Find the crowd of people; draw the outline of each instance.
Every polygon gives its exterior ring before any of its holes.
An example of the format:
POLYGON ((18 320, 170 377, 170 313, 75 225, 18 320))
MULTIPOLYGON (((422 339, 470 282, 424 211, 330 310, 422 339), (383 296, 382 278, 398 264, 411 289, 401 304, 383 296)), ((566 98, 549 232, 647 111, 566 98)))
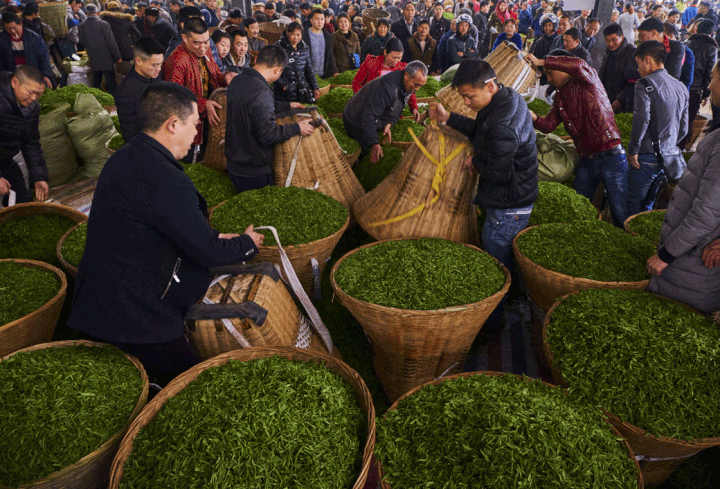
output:
POLYGON ((574 183, 575 191, 591 199, 602 181, 614 224, 621 227, 629 216, 652 208, 663 180, 679 180, 667 214, 658 253, 648 261, 652 290, 683 301, 705 312, 720 310, 720 140, 720 117, 715 117, 687 169, 681 151, 690 149, 689 133, 701 107, 711 103, 714 115, 720 106, 720 69, 717 60, 718 18, 711 3, 620 2, 606 26, 590 11, 564 12, 561 2, 529 1, 513 4, 505 0, 385 1, 322 0, 319 4, 204 0, 93 3, 69 0, 64 34, 56 37, 34 3, 4 6, 0 41, 0 196, 16 189, 20 202, 32 199, 12 156, 22 151, 32 175, 37 198, 47 197, 47 173, 39 147, 37 98, 46 90, 67 83, 57 64, 80 51, 87 53, 94 86, 114 94, 125 145, 110 159, 99 179, 90 220, 86 255, 113 253, 118 266, 90 257, 81 261, 70 325, 93 338, 111 342, 171 373, 197 360, 181 341, 182 311, 198 297, 196 278, 209 279, 209 268, 253 257, 263 239, 249 227, 245 235, 222 235, 208 227, 205 200, 194 191, 178 162, 201 162, 210 126, 220 124, 219 109, 226 109, 225 151, 228 175, 239 192, 273 185, 273 146, 296 136, 313 134, 312 121, 277 126, 275 114, 315 103, 319 95, 318 79, 357 69, 351 86, 355 94, 342 113, 345 130, 376 163, 405 107, 417 121, 421 120, 415 92, 431 77, 457 65, 452 85, 477 117, 471 120, 432 103, 429 117, 466 135, 476 153, 463 166, 480 176, 476 204, 486 210, 482 247, 512 270, 512 239, 526 226, 538 193, 536 131, 549 133, 563 123, 579 154, 574 183), (500 45, 513 46, 539 71, 551 109, 545 116, 533 113, 517 92, 501 83, 485 57, 500 45), (100 284, 114 283, 113 300, 135 305, 123 314, 110 314, 101 307, 100 284), (629 144, 624 147, 615 114, 633 113, 629 144), (362 13, 365 8, 382 8, 388 13, 369 29, 362 27, 362 13), (276 22, 283 31, 276 44, 262 38, 262 24, 276 22), (117 87, 113 69, 126 60, 134 64, 117 87), (227 86, 227 108, 212 99, 212 92, 227 86), (157 344, 165 344, 174 357, 157 360, 157 344), (132 266, 119 272, 123 255, 132 266), (144 268, 143 256, 158 268, 144 268), (127 344, 150 344, 145 351, 127 344))

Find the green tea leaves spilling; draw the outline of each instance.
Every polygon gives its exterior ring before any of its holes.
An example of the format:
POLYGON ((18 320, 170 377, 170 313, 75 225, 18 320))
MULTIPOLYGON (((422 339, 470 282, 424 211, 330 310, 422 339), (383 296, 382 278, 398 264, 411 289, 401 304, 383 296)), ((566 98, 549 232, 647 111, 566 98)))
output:
POLYGON ((450 82, 446 81, 439 81, 432 77, 428 77, 426 84, 415 92, 416 97, 423 98, 434 97, 437 92, 441 89, 450 84, 450 82))
POLYGON ((660 240, 660 236, 662 225, 664 221, 666 212, 665 210, 658 210, 637 215, 636 217, 629 221, 627 225, 628 229, 649 240, 654 243, 658 243, 660 240))
MULTIPOLYGON (((408 128, 412 130, 415 135, 418 139, 425 129, 425 126, 416 123, 411 119, 400 119, 391 129, 392 141, 401 142, 413 142, 412 137, 408 131, 408 128)), ((381 133, 378 134, 382 137, 381 133)))
POLYGON ((552 313, 548 327, 548 343, 554 356, 554 362, 570 385, 569 392, 594 406, 601 407, 625 421, 657 435, 686 439, 693 439, 720 436, 720 418, 716 415, 720 410, 720 370, 716 367, 720 361, 720 328, 701 314, 691 312, 679 305, 645 292, 628 290, 593 289, 583 291, 564 300, 552 313))
POLYGON ((52 348, 18 353, 0 363, 0 461, 0 485, 16 486, 38 480, 75 463, 98 448, 128 426, 130 416, 140 397, 143 385, 139 370, 120 351, 112 347, 91 347, 79 346, 52 348))
POLYGON ((571 276, 600 281, 640 281, 650 279, 645 266, 647 259, 656 253, 656 247, 644 238, 630 235, 608 223, 598 220, 592 220, 565 224, 544 224, 528 230, 517 238, 517 247, 530 260, 541 267, 571 276))
POLYGON ((221 366, 208 368, 178 394, 167 401, 163 408, 138 434, 133 443, 133 449, 125 463, 120 489, 191 488, 351 488, 356 480, 361 461, 365 419, 352 389, 338 374, 319 364, 274 357, 244 362, 231 360, 221 366))
POLYGON ((54 273, 44 269, 24 266, 13 261, 0 262, 0 326, 4 325, 30 314, 44 305, 54 297, 60 290, 60 281, 54 273))
MULTIPOLYGON (((348 210, 333 198, 312 190, 294 187, 280 187, 270 186, 262 189, 243 192, 230 199, 212 213, 210 224, 221 233, 243 233, 248 226, 272 226, 276 228, 282 245, 289 246, 309 243, 329 236, 341 229, 348 217, 348 210)), ((266 237, 263 246, 278 246, 270 231, 261 231, 266 237)))
POLYGON ((329 85, 331 83, 330 82, 323 79, 318 75, 316 73, 315 77, 318 84, 319 88, 323 88, 329 85))
POLYGON ((400 402, 396 410, 390 410, 377 424, 376 456, 383 469, 386 479, 394 489, 425 488, 510 488, 637 489, 638 470, 632 459, 597 409, 576 403, 560 389, 548 387, 536 380, 521 379, 511 375, 496 377, 476 375, 466 378, 462 377, 423 388, 400 402))
POLYGON ((125 144, 125 142, 120 129, 119 119, 117 115, 113 115, 111 118, 118 134, 112 138, 108 144, 108 148, 114 151, 118 150, 121 147, 125 144))
POLYGON ((343 260, 335 275, 336 284, 347 294, 359 300, 394 308, 416 310, 434 310, 479 302, 499 291, 505 283, 505 274, 490 255, 457 243, 435 238, 424 238, 408 240, 390 241, 359 250, 343 260))
POLYGON ((88 93, 94 96, 103 107, 115 105, 114 99, 111 95, 98 89, 92 88, 82 84, 75 84, 52 90, 46 90, 40 98, 39 102, 42 107, 47 106, 64 103, 70 104, 70 111, 74 111, 74 104, 78 93, 88 93))
POLYGON ((384 180, 401 160, 404 154, 403 150, 389 145, 382 146, 383 156, 376 164, 371 163, 369 154, 359 161, 354 168, 354 172, 366 192, 372 190, 384 180))
POLYGON ((184 171, 190 178, 199 192, 207 201, 208 208, 212 208, 237 194, 235 187, 231 180, 224 174, 198 163, 192 164, 183 164, 184 171))
POLYGON ((354 94, 352 90, 346 88, 338 87, 330 90, 330 92, 319 99, 317 102, 317 107, 327 114, 341 114, 344 110, 345 107, 354 94))
POLYGON ((74 267, 77 268, 84 253, 87 234, 87 223, 83 223, 75 229, 72 233, 68 235, 64 241, 61 249, 61 253, 65 261, 74 267))
POLYGON ((598 211, 587 198, 579 194, 571 188, 559 183, 549 182, 539 182, 539 196, 534 205, 528 226, 551 223, 567 223, 585 220, 598 220, 598 211))
POLYGON ((7 258, 22 258, 42 261, 55 265, 60 265, 56 253, 56 245, 65 232, 76 224, 73 220, 59 214, 37 214, 13 218, 0 226, 0 259, 7 258))
POLYGON ((359 143, 347 135, 342 118, 328 118, 327 122, 341 149, 347 154, 352 154, 360 151, 360 147, 359 143))
POLYGON ((358 71, 358 69, 353 70, 349 70, 341 73, 333 77, 327 79, 327 83, 328 82, 333 85, 351 85, 354 78, 358 71))

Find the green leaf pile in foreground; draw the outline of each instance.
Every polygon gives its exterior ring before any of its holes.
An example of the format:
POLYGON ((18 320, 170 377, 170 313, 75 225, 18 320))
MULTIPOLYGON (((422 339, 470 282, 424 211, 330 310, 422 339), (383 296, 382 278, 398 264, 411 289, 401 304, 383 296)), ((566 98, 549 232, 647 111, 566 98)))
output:
POLYGON ((341 73, 333 77, 328 78, 326 81, 334 85, 351 85, 353 80, 359 70, 357 69, 353 70, 349 70, 341 73))
POLYGON ((416 97, 423 98, 434 97, 437 92, 441 89, 450 84, 450 82, 444 81, 439 81, 433 77, 428 77, 425 85, 416 91, 416 97))
POLYGON ((180 393, 169 399, 162 409, 138 434, 133 443, 133 449, 125 463, 120 489, 191 488, 195 487, 292 488, 351 488, 356 480, 362 458, 362 448, 365 436, 365 418, 357 403, 355 392, 339 375, 319 364, 273 357, 245 362, 231 360, 221 366, 206 369, 180 393))
POLYGON ((103 107, 115 105, 113 96, 101 90, 89 87, 82 84, 74 84, 52 90, 45 90, 42 96, 40 97, 39 102, 42 107, 64 103, 70 104, 70 111, 74 111, 74 106, 78 93, 87 93, 93 95, 103 107))
POLYGON ((347 135, 342 118, 328 118, 327 122, 341 149, 347 154, 353 154, 360 150, 360 146, 359 143, 347 135))
POLYGON ((359 161, 353 169, 358 179, 366 192, 375 188, 389 175, 401 160, 404 154, 403 150, 389 145, 382 146, 383 156, 377 163, 372 164, 370 160, 370 154, 366 155, 363 159, 359 161))
POLYGON ((207 201, 208 208, 212 208, 238 194, 232 181, 224 174, 205 166, 200 163, 183 164, 184 171, 190 178, 199 192, 207 201))
POLYGON ((87 223, 83 223, 74 230, 64 241, 61 249, 61 253, 64 259, 71 265, 77 268, 84 253, 87 235, 87 223))
POLYGON ((529 226, 551 223, 567 223, 586 220, 598 220, 598 211, 589 200, 572 189, 560 183, 550 182, 539 182, 539 196, 535 203, 530 217, 529 226))
POLYGON ((332 89, 325 95, 318 100, 317 103, 318 108, 328 114, 341 114, 347 104, 353 96, 354 94, 352 90, 346 88, 338 87, 332 89))
POLYGON ((434 310, 479 302, 499 291, 505 282, 505 274, 490 255, 457 243, 435 238, 422 238, 409 240, 389 241, 357 251, 343 260, 335 275, 336 284, 347 294, 359 300, 388 307, 413 310, 434 310))
POLYGON ((56 245, 65 232, 76 224, 72 219, 58 214, 35 214, 21 217, 15 217, 0 226, 0 259, 9 258, 19 258, 43 261, 53 265, 60 265, 56 253, 56 245))
MULTIPOLYGON (((425 126, 416 123, 411 119, 400 119, 395 125, 391 127, 391 131, 392 141, 399 142, 413 142, 412 137, 408 131, 408 128, 412 130, 416 137, 420 138, 420 136, 425 129, 425 126)), ((378 137, 382 138, 382 133, 380 132, 378 137)))
POLYGON ((423 388, 400 402, 396 410, 390 410, 377 424, 376 456, 383 469, 386 479, 394 489, 447 488, 473 487, 482 488, 511 488, 636 489, 638 474, 636 466, 626 450, 596 408, 576 403, 560 389, 546 386, 539 381, 519 378, 512 375, 493 377, 475 375, 467 378, 462 377, 423 388))
POLYGON ((331 83, 330 82, 323 79, 318 75, 316 73, 315 77, 318 84, 319 88, 323 88, 329 85, 331 83))
POLYGON ((706 317, 646 292, 627 290, 596 289, 583 291, 564 300, 552 313, 548 327, 548 342, 556 365, 570 385, 570 393, 588 403, 605 409, 625 421, 657 435, 688 439, 720 436, 720 389, 720 368, 720 328, 706 317))
POLYGON ((628 223, 628 228, 639 235, 644 237, 652 242, 657 243, 660 241, 660 235, 662 226, 665 218, 666 212, 665 210, 659 210, 638 215, 628 223))
POLYGON ((56 295, 60 289, 60 281, 54 273, 48 270, 24 266, 13 261, 0 262, 0 326, 4 325, 30 314, 44 305, 56 295))

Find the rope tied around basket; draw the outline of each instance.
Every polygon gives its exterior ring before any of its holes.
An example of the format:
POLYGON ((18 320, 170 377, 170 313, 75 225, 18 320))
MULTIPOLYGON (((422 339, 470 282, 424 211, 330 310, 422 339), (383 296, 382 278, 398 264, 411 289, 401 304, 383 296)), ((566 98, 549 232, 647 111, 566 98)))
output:
MULTIPOLYGON (((410 127, 408 130, 415 143, 424 155, 437 167, 431 184, 431 188, 434 194, 428 206, 432 206, 440 197, 440 184, 445 180, 447 175, 446 166, 456 158, 467 145, 465 142, 457 146, 449 155, 445 156, 445 135, 440 131, 436 121, 431 119, 429 127, 438 131, 438 135, 440 159, 439 160, 433 155, 429 151, 419 140, 410 127)), ((400 222, 417 214, 423 211, 426 207, 426 203, 421 203, 418 207, 404 214, 368 225, 374 227, 400 222)))

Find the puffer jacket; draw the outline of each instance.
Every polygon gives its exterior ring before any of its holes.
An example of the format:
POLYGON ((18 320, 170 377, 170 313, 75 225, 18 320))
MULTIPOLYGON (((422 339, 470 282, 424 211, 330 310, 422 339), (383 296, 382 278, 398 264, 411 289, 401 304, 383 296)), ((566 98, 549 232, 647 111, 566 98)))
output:
POLYGON ((708 268, 702 263, 702 255, 704 248, 720 235, 720 201, 717 197, 720 186, 720 131, 717 123, 699 144, 696 152, 689 160, 686 171, 674 190, 661 231, 658 254, 661 259, 670 265, 659 275, 651 278, 648 290, 683 302, 703 312, 712 312, 720 309, 720 267, 708 268))
POLYGON ((640 77, 635 57, 636 46, 624 39, 620 46, 614 51, 610 51, 606 49, 599 72, 598 73, 611 103, 619 101, 621 105, 620 112, 632 112, 634 103, 634 87, 636 82, 640 77))
POLYGON ((142 35, 133 22, 134 18, 132 15, 121 12, 109 11, 104 11, 100 13, 100 18, 109 23, 114 37, 121 54, 124 61, 131 61, 134 59, 133 46, 142 35))
POLYGON ((319 88, 312 66, 309 49, 303 40, 298 43, 297 48, 293 48, 288 39, 284 32, 277 44, 285 50, 288 56, 288 63, 279 79, 274 84, 276 100, 291 102, 298 101, 309 103, 313 96, 311 91, 320 89, 319 88))
POLYGON ((544 34, 533 43, 530 53, 537 57, 539 59, 544 59, 548 55, 551 50, 552 43, 553 43, 558 33, 553 32, 550 36, 544 34))
POLYGON ((368 55, 375 56, 382 56, 385 45, 394 35, 390 30, 384 38, 378 36, 376 32, 366 38, 361 47, 361 63, 365 60, 368 55))
POLYGON ((717 61, 718 49, 718 44, 712 37, 702 34, 692 34, 688 40, 687 46, 693 53, 695 57, 694 74, 692 83, 689 90, 703 90, 703 98, 709 96, 709 91, 708 87, 712 76, 712 71, 717 61))
POLYGON ((450 37, 447 43, 447 51, 450 61, 450 66, 461 62, 465 59, 477 57, 478 53, 477 46, 474 38, 469 33, 463 36, 456 32, 455 34, 450 37), (459 56, 457 52, 462 52, 465 56, 459 56))
POLYGON ((475 204, 485 208, 510 208, 525 207, 534 203, 538 196, 538 169, 536 137, 530 112, 522 96, 512 89, 502 86, 485 108, 478 113, 475 120, 453 113, 448 120, 448 125, 468 136, 475 151, 473 164, 479 174, 479 181, 475 204))

